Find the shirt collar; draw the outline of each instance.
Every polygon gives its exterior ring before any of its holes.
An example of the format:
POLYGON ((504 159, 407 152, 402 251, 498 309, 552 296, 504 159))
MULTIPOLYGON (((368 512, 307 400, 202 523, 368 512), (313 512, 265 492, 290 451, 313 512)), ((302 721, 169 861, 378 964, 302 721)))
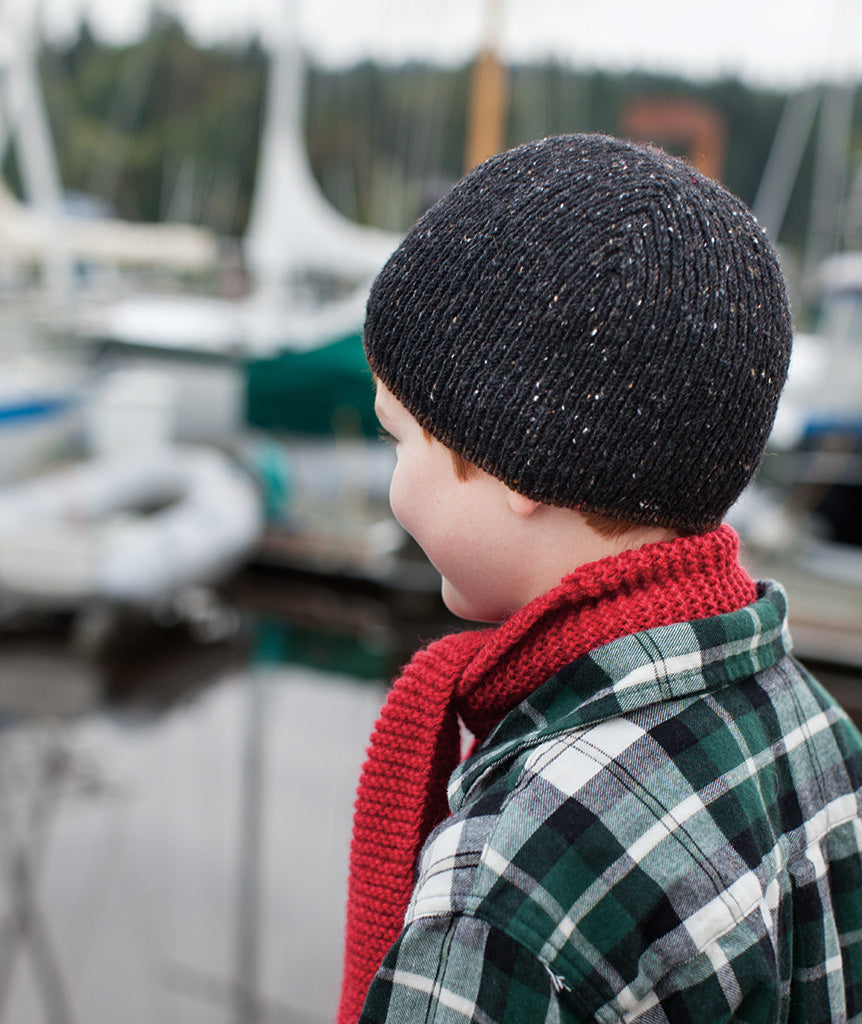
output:
POLYGON ((777 663, 790 651, 786 595, 779 584, 765 580, 758 585, 758 600, 736 612, 647 630, 615 640, 576 660, 553 676, 503 718, 474 755, 465 761, 452 775, 449 786, 449 801, 453 812, 458 810, 484 775, 504 761, 564 731, 581 728, 664 701, 681 700, 737 682, 777 663))

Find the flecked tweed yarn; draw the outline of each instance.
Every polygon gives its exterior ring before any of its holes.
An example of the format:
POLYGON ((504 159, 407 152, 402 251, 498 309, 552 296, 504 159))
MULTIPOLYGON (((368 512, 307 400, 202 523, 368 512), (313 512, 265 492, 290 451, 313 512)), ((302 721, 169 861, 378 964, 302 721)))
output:
POLYGON ((560 669, 605 643, 646 629, 734 611, 753 601, 756 595, 755 585, 738 561, 738 538, 726 524, 712 533, 650 545, 580 567, 556 588, 526 606, 497 628, 449 635, 418 652, 394 685, 377 722, 359 784, 351 849, 344 978, 337 1024, 356 1024, 372 977, 400 932, 412 888, 418 854, 431 829, 447 815, 446 783, 459 758, 458 715, 478 739, 483 739, 505 714, 560 669))
POLYGON ((369 297, 365 333, 366 355, 374 372, 433 436, 518 491, 543 503, 619 515, 636 522, 693 530, 707 529, 719 522, 758 467, 790 361, 791 323, 782 275, 767 236, 742 202, 683 162, 657 150, 598 135, 568 135, 528 144, 493 157, 470 173, 420 219, 380 272, 369 297))

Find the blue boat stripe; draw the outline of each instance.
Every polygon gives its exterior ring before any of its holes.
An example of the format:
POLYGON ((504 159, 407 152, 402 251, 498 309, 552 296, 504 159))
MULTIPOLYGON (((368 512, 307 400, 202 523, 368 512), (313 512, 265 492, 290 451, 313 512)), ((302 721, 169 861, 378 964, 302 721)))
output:
POLYGON ((69 398, 59 398, 57 399, 35 401, 8 406, 0 406, 0 423, 25 419, 46 418, 65 411, 73 405, 73 400, 69 398))

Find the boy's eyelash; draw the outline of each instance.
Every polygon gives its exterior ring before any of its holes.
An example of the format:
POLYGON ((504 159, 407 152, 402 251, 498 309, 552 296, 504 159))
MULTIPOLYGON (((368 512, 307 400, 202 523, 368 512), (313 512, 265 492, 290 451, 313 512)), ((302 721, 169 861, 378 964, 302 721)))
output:
POLYGON ((397 439, 383 427, 378 427, 378 437, 384 442, 389 445, 394 446, 397 444, 397 439))

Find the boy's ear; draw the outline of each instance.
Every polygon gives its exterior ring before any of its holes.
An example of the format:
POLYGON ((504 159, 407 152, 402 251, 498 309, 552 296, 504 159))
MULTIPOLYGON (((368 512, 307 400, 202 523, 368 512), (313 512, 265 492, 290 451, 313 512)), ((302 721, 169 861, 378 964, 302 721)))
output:
POLYGON ((512 512, 521 517, 526 518, 532 514, 540 507, 541 503, 509 489, 508 490, 508 503, 512 512))

